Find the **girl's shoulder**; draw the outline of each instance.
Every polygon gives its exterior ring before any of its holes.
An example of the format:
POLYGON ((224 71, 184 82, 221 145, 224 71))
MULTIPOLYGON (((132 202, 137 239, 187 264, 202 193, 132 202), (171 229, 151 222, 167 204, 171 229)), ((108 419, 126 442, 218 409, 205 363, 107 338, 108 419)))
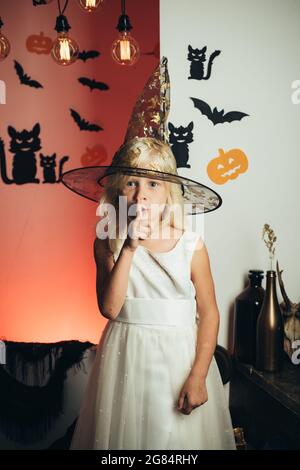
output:
POLYGON ((184 233, 185 249, 193 254, 195 251, 200 250, 203 248, 204 244, 203 238, 200 232, 187 228, 184 233))

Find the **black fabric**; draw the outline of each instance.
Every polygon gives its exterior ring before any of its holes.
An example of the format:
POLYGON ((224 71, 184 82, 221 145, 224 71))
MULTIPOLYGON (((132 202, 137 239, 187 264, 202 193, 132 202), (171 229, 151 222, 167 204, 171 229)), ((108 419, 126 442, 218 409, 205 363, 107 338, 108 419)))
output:
MULTIPOLYGON (((6 365, 0 365, 0 387, 1 391, 0 410, 0 430, 7 438, 28 445, 43 439, 63 410, 63 402, 64 382, 69 368, 74 366, 80 368, 84 353, 87 349, 97 346, 89 342, 67 341, 55 343, 25 343, 6 341, 6 365)), ((230 380, 232 373, 232 359, 226 349, 218 345, 214 355, 224 384, 230 380)))
POLYGON ((73 366, 80 368, 84 353, 89 347, 94 346, 91 342, 66 341, 55 343, 22 343, 6 341, 6 364, 0 366, 0 385, 1 389, 0 412, 0 429, 8 439, 28 444, 36 442, 44 437, 63 410, 63 388, 68 369, 73 366))

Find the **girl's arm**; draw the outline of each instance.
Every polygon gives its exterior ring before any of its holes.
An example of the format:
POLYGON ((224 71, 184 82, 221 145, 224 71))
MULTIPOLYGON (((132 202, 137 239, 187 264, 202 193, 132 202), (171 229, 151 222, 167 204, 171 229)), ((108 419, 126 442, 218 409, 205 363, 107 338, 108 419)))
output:
POLYGON ((210 363, 214 354, 217 343, 217 339, 219 327, 219 313, 215 295, 214 282, 212 276, 207 248, 201 238, 200 238, 194 252, 191 264, 191 278, 195 286, 197 306, 199 316, 197 342, 196 354, 193 366, 190 375, 205 379, 207 375, 210 363))
POLYGON ((190 372, 180 392, 177 406, 180 411, 185 414, 190 414, 194 408, 196 408, 208 400, 208 396, 206 386, 206 378, 213 355, 216 347, 219 324, 219 313, 215 297, 214 284, 210 268, 209 258, 205 244, 199 238, 191 263, 191 278, 194 284, 196 292, 197 308, 199 315, 197 339, 196 352, 194 362, 190 372))
POLYGON ((135 249, 131 249, 128 245, 123 244, 121 251, 116 262, 114 262, 113 255, 109 248, 108 239, 100 239, 96 238, 94 242, 94 256, 97 268, 96 283, 96 288, 98 305, 102 315, 109 319, 115 319, 118 315, 123 305, 126 295, 130 268, 135 249))
POLYGON ((96 238, 94 242, 94 256, 97 268, 96 289, 99 309, 106 318, 114 320, 118 315, 124 303, 127 291, 128 285, 129 274, 135 250, 139 244, 141 239, 143 239, 150 235, 151 229, 148 218, 143 216, 143 204, 136 204, 136 216, 130 221, 133 217, 128 218, 129 224, 127 228, 127 237, 124 242, 115 264, 113 255, 109 247, 108 238, 102 239, 96 238))

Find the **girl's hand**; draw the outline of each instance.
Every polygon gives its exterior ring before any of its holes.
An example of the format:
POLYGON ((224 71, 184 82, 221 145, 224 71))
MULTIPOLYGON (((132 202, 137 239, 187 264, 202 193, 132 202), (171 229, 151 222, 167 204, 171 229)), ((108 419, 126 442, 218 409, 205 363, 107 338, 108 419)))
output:
MULTIPOLYGON (((140 204, 136 204, 136 211, 137 215, 134 219, 129 222, 128 229, 127 238, 125 239, 124 246, 127 247, 133 251, 136 249, 139 244, 139 240, 149 238, 151 233, 151 226, 149 222, 149 210, 144 206, 140 204)), ((128 218, 132 218, 130 215, 128 218)))
POLYGON ((201 377, 198 377, 194 375, 189 375, 182 388, 179 397, 177 405, 177 409, 184 414, 190 414, 193 409, 198 407, 208 401, 208 397, 205 380, 201 377))

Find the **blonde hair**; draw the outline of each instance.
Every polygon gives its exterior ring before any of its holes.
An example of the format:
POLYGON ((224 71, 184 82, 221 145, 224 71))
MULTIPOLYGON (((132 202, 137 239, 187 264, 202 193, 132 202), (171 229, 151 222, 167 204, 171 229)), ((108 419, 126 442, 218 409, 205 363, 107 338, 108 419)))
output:
MULTIPOLYGON (((138 167, 161 171, 178 175, 176 160, 169 145, 155 138, 147 137, 135 137, 120 147, 114 155, 111 165, 121 166, 138 167)), ((118 201, 120 190, 127 182, 130 176, 117 173, 110 176, 105 184, 104 192, 99 202, 99 206, 102 204, 112 204, 116 209, 116 215, 115 228, 116 238, 112 238, 108 237, 110 250, 114 253, 120 250, 124 242, 124 238, 122 239, 122 230, 119 224, 119 212, 118 201)), ((187 228, 187 223, 184 212, 184 201, 182 195, 181 185, 177 183, 165 182, 168 194, 166 202, 166 206, 171 209, 169 215, 168 222, 173 228, 183 229, 187 228), (177 210, 172 210, 175 206, 177 210)), ((104 216, 107 216, 108 212, 104 210, 104 216)), ((164 217, 162 224, 167 223, 164 217)))

